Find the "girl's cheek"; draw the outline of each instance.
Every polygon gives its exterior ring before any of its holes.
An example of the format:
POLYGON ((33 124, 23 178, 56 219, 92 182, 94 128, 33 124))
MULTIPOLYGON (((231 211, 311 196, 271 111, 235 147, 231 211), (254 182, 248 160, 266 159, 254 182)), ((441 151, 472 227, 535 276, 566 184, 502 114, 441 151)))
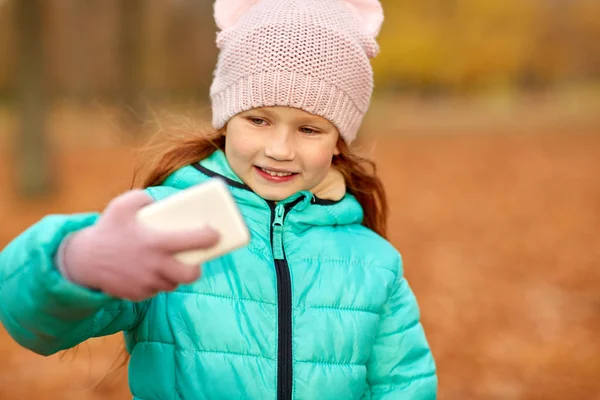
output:
POLYGON ((237 137, 235 143, 235 150, 237 154, 241 157, 247 158, 252 156, 252 154, 259 145, 257 138, 253 138, 249 135, 242 134, 237 137))
POLYGON ((227 149, 228 147, 228 152, 236 161, 240 161, 244 159, 248 156, 249 150, 248 142, 236 134, 229 136, 226 143, 227 149))
POLYGON ((331 164, 334 154, 332 153, 334 152, 329 149, 322 151, 318 153, 318 158, 317 162, 321 169, 328 170, 331 164))

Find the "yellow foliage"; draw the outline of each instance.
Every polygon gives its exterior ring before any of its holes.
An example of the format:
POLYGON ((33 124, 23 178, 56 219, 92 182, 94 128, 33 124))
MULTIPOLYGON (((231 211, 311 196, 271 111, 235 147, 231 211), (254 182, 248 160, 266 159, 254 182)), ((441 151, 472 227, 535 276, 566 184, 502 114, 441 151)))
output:
POLYGON ((386 18, 379 40, 382 52, 373 62, 377 85, 402 86, 421 88, 440 88, 448 90, 470 90, 483 87, 507 87, 516 85, 522 79, 532 77, 544 82, 568 73, 569 69, 564 65, 567 55, 564 51, 564 43, 577 44, 580 48, 577 52, 571 51, 568 56, 577 60, 589 60, 589 54, 600 38, 598 19, 599 2, 592 0, 573 0, 566 2, 503 0, 382 0, 386 18), (557 42, 544 40, 565 29, 580 32, 557 42))

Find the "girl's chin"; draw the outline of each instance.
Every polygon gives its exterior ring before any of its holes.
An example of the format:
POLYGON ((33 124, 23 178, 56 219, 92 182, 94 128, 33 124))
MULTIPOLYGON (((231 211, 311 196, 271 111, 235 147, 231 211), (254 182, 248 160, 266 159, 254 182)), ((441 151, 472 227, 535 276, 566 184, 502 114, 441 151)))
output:
POLYGON ((272 187, 265 187, 265 185, 254 183, 250 187, 255 193, 261 197, 266 200, 273 201, 280 201, 285 199, 291 196, 302 189, 295 189, 291 187, 282 188, 272 187))
POLYGON ((293 195, 297 191, 291 192, 287 192, 268 190, 254 190, 256 194, 257 194, 264 199, 270 201, 279 201, 284 200, 289 197, 293 195))

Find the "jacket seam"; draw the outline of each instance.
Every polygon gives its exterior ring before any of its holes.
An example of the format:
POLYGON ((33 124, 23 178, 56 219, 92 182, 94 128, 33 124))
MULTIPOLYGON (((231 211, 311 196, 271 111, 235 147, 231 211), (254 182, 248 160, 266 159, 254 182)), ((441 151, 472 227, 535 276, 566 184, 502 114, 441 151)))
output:
POLYGON ((373 231, 361 224, 355 223, 351 224, 348 228, 352 236, 361 237, 377 240, 387 240, 382 238, 373 231), (374 235, 378 235, 375 237, 374 239, 374 235))
MULTIPOLYGON (((91 326, 88 332, 87 331, 87 336, 83 338, 80 342, 88 338, 95 337, 98 332, 97 326, 99 321, 101 318, 101 311, 110 315, 111 320, 114 321, 114 318, 120 314, 127 311, 126 310, 124 305, 121 301, 117 307, 109 309, 104 308, 98 309, 100 310, 95 311, 91 326)), ((124 331, 129 331, 132 329, 124 329, 124 331)))
POLYGON ((377 388, 390 387, 395 388, 400 387, 405 388, 419 381, 430 378, 435 378, 436 374, 435 370, 427 373, 418 374, 410 378, 407 382, 403 382, 402 384, 392 384, 394 383, 386 384, 377 384, 371 385, 371 393, 377 393, 381 391, 377 388))
POLYGON ((266 360, 275 362, 277 360, 261 355, 243 353, 223 351, 213 350, 197 349, 183 348, 173 343, 166 342, 155 340, 140 340, 136 345, 144 344, 161 345, 165 345, 175 347, 174 351, 182 353, 193 353, 191 354, 200 353, 215 354, 236 356, 239 357, 244 357, 265 359, 266 360))
POLYGON ((301 308, 297 308, 300 310, 307 311, 312 309, 321 310, 326 310, 339 311, 348 312, 365 313, 379 316, 380 314, 378 312, 370 310, 365 309, 347 308, 338 307, 332 306, 309 306, 311 307, 301 308))
POLYGON ((363 367, 367 368, 365 364, 348 363, 336 362, 316 361, 306 360, 296 360, 295 363, 312 364, 330 366, 336 366, 357 367, 363 367))
POLYGON ((419 325, 419 320, 414 320, 416 321, 413 321, 409 324, 403 325, 401 329, 397 332, 400 334, 403 334, 419 325))
POLYGON ((182 295, 186 295, 191 294, 199 296, 211 297, 216 298, 228 300, 232 300, 238 302, 248 302, 268 305, 272 306, 276 306, 278 304, 265 301, 229 296, 200 292, 181 290, 177 290, 177 291, 169 293, 169 295, 176 294, 182 295))
POLYGON ((113 308, 107 308, 109 307, 102 308, 103 311, 109 313, 119 313, 123 311, 125 307, 124 307, 123 303, 119 302, 118 306, 117 306, 113 308))
POLYGON ((246 247, 250 252, 258 257, 262 258, 262 260, 267 262, 272 263, 273 261, 271 257, 271 253, 268 251, 266 247, 265 248, 261 248, 252 242, 250 242, 246 247))
POLYGON ((362 267, 372 267, 386 270, 393 273, 395 277, 399 274, 397 269, 375 264, 371 264, 365 261, 355 261, 339 259, 329 258, 325 259, 315 258, 297 258, 299 259, 288 258, 288 260, 308 262, 317 262, 322 263, 332 263, 350 265, 358 265, 362 267))
POLYGON ((18 266, 15 270, 2 280, 0 287, 1 287, 8 283, 14 279, 30 269, 31 268, 31 264, 27 261, 18 266))

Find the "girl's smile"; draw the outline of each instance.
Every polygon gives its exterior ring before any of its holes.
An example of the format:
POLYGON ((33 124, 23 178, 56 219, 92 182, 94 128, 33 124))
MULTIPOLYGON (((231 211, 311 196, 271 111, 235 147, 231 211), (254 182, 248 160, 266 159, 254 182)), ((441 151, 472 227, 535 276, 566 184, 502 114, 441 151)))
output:
POLYGON ((280 183, 284 183, 289 182, 295 178, 298 174, 296 173, 278 170, 279 169, 272 169, 255 166, 256 170, 259 175, 264 179, 270 182, 280 183))

